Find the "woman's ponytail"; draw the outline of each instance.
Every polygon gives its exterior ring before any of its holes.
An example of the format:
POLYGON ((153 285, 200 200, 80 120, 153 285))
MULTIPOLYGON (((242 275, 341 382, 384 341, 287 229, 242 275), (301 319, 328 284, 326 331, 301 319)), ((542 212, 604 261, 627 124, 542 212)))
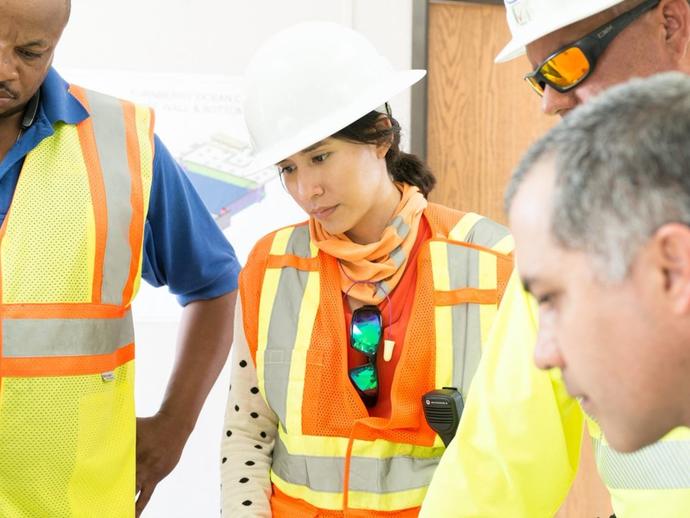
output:
POLYGON ((385 158, 388 171, 394 181, 416 186, 425 197, 432 191, 436 183, 436 179, 429 167, 418 156, 401 151, 399 147, 401 128, 398 122, 389 114, 373 111, 336 133, 331 137, 366 144, 380 144, 387 141, 391 144, 385 158), (391 125, 381 125, 381 117, 387 117, 391 125))

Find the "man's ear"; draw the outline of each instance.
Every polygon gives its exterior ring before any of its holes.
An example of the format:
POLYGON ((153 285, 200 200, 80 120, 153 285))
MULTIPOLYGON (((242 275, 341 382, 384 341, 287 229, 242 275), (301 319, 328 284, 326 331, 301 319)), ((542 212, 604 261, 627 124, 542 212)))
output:
MULTIPOLYGON (((377 144, 377 157, 381 159, 385 157, 392 144, 393 134, 389 137, 381 141, 377 144)), ((385 114, 381 114, 376 121, 375 126, 378 131, 386 130, 392 128, 392 123, 389 117, 385 114)))
POLYGON ((659 269, 663 272, 665 281, 664 289, 669 305, 669 309, 678 314, 690 314, 690 227, 680 223, 670 223, 664 225, 657 230, 651 240, 650 245, 654 251, 653 255, 659 269))
POLYGON ((665 42, 672 55, 678 60, 685 58, 688 51, 688 46, 690 43, 690 7, 687 0, 662 0, 657 8, 664 25, 666 41, 665 42))

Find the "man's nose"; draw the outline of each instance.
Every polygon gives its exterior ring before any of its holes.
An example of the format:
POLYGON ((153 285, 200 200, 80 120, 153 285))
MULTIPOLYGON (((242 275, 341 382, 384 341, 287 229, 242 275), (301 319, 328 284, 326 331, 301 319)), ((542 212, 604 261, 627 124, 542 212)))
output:
POLYGON ((17 79, 18 73, 16 59, 14 55, 13 49, 9 48, 8 46, 0 45, 0 82, 12 81, 17 79))
POLYGON ((560 92, 548 85, 545 86, 542 98, 542 111, 548 115, 563 115, 577 106, 578 102, 573 90, 566 92, 560 92))
POLYGON ((534 361, 538 368, 543 369, 550 369, 556 367, 562 368, 565 365, 557 342, 552 331, 549 326, 544 324, 542 319, 537 338, 534 355, 534 361))

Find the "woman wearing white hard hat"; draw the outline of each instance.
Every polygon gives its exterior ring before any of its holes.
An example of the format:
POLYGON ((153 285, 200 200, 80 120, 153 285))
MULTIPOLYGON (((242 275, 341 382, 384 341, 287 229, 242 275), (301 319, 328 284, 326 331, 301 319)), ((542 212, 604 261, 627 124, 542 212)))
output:
MULTIPOLYGON (((245 117, 255 148, 255 168, 276 164, 286 190, 309 215, 307 222, 282 228, 262 238, 253 249, 241 276, 231 381, 222 449, 223 515, 228 516, 314 517, 319 516, 416 516, 445 444, 425 420, 423 405, 432 405, 424 393, 450 386, 465 395, 511 268, 512 240, 505 228, 475 214, 466 214, 427 202, 426 197, 436 180, 420 159, 399 150, 400 129, 386 102, 422 78, 424 70, 395 71, 366 39, 352 30, 332 23, 314 22, 299 24, 274 36, 256 53, 248 69, 245 117)), ((460 400, 450 389, 441 393, 446 403, 460 400)))

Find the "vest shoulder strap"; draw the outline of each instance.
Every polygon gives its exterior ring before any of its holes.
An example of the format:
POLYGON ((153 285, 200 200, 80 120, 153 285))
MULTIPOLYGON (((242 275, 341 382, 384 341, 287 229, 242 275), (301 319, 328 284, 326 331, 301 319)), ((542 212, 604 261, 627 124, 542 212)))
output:
POLYGON ((461 241, 481 246, 503 254, 508 254, 512 253, 514 246, 514 241, 508 229, 504 226, 476 213, 465 213, 449 233, 449 238, 456 241, 461 241))
POLYGON ((470 212, 462 215, 447 235, 450 240, 468 243, 488 249, 496 253, 497 281, 497 297, 500 304, 513 268, 512 254, 514 247, 514 240, 507 227, 476 213, 470 212))
MULTIPOLYGON (((318 252, 310 241, 309 234, 309 228, 306 222, 297 225, 293 225, 282 228, 268 234, 259 240, 252 249, 242 270, 239 277, 239 283, 240 295, 243 308, 258 308, 262 291, 266 268, 279 268, 288 266, 304 270, 313 270, 317 268, 315 263, 318 252)), ((258 345, 256 339, 258 335, 258 312, 243 311, 244 329, 252 358, 254 361, 258 345)))

